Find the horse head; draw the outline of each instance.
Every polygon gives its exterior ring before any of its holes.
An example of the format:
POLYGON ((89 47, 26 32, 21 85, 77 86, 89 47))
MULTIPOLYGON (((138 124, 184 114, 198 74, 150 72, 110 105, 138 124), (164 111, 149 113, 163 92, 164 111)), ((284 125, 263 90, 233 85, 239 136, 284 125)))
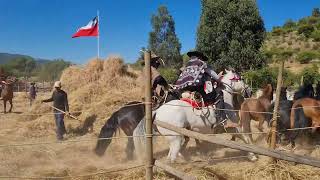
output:
POLYGON ((274 92, 272 85, 271 84, 267 84, 263 90, 262 89, 263 93, 261 97, 264 97, 270 99, 268 100, 273 100, 273 90, 274 92))
POLYGON ((222 83, 226 85, 226 88, 232 91, 237 92, 243 92, 245 90, 246 86, 244 82, 241 78, 239 74, 234 72, 233 70, 225 70, 226 74, 223 77, 221 81, 222 81, 222 83))

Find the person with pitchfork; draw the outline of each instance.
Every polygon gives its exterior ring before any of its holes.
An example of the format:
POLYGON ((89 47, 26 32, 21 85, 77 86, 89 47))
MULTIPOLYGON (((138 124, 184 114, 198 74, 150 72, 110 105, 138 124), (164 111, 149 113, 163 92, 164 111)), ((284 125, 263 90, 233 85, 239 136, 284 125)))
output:
POLYGON ((56 133, 58 141, 59 140, 63 140, 63 135, 66 134, 66 131, 64 123, 64 117, 65 115, 69 115, 69 107, 68 102, 67 93, 60 88, 62 87, 60 81, 56 81, 54 84, 54 87, 55 89, 53 93, 51 98, 43 100, 42 99, 42 103, 48 102, 52 102, 53 100, 53 110, 55 118, 56 128, 57 128, 56 133))

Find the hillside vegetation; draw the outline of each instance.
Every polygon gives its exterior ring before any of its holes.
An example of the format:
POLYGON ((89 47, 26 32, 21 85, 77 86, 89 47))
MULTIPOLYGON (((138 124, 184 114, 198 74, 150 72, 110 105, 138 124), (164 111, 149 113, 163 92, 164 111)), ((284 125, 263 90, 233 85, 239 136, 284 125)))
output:
POLYGON ((281 27, 274 27, 272 31, 268 33, 267 38, 264 44, 263 51, 267 57, 271 62, 275 62, 276 60, 274 56, 284 51, 288 51, 292 53, 292 56, 290 57, 289 64, 294 62, 302 64, 307 64, 314 61, 320 60, 320 13, 318 8, 315 8, 313 11, 311 16, 302 18, 296 22, 290 19, 281 27))
POLYGON ((302 81, 306 83, 317 83, 320 79, 319 73, 320 63, 320 13, 319 8, 314 8, 312 12, 311 16, 305 17, 297 21, 287 20, 283 26, 274 27, 271 32, 267 32, 267 37, 261 50, 268 62, 268 66, 261 69, 247 71, 243 73, 248 80, 253 82, 253 87, 260 87, 265 83, 270 83, 275 84, 277 77, 277 68, 279 64, 279 61, 285 60, 285 75, 284 84, 290 86, 298 86, 302 81))

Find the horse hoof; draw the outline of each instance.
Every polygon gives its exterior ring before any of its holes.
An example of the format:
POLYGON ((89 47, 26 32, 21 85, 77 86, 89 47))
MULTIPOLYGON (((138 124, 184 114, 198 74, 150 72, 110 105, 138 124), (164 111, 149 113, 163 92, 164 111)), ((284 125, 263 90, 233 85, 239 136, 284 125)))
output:
POLYGON ((253 162, 258 160, 257 156, 252 153, 249 153, 248 158, 249 160, 253 162))

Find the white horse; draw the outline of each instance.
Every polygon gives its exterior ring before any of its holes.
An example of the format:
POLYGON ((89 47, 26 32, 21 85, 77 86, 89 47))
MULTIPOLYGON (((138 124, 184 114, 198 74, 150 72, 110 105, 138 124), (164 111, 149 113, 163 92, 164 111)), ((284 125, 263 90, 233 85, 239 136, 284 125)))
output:
POLYGON ((225 70, 226 72, 221 82, 225 85, 225 89, 223 89, 224 109, 228 109, 227 110, 223 112, 226 114, 227 118, 228 119, 232 121, 234 123, 238 123, 239 119, 239 115, 237 111, 232 111, 235 110, 239 110, 241 105, 245 98, 247 98, 251 97, 252 93, 251 87, 250 89, 248 85, 247 86, 244 82, 237 74, 232 71, 225 70), (238 100, 236 101, 238 102, 234 102, 234 99, 238 100))
MULTIPOLYGON (((174 100, 164 104, 158 109, 154 113, 154 120, 161 121, 170 124, 177 127, 190 129, 193 130, 199 130, 200 132, 205 128, 210 128, 218 123, 217 121, 215 108, 213 106, 199 110, 194 108, 187 102, 179 100, 174 100)), ((157 126, 158 131, 162 135, 167 135, 166 138, 168 140, 170 148, 169 149, 168 158, 173 162, 175 161, 178 155, 181 155, 181 151, 186 147, 188 140, 189 139, 173 131, 157 126)), ((236 75, 231 71, 227 71, 227 74, 223 77, 222 82, 228 87, 227 90, 234 91, 242 91, 245 87, 244 82, 240 80, 234 81, 231 79, 236 75)), ((137 127, 134 132, 134 136, 140 136, 144 134, 143 122, 142 120, 137 127)), ((134 138, 135 146, 139 152, 139 144, 137 144, 137 138, 134 138)))

